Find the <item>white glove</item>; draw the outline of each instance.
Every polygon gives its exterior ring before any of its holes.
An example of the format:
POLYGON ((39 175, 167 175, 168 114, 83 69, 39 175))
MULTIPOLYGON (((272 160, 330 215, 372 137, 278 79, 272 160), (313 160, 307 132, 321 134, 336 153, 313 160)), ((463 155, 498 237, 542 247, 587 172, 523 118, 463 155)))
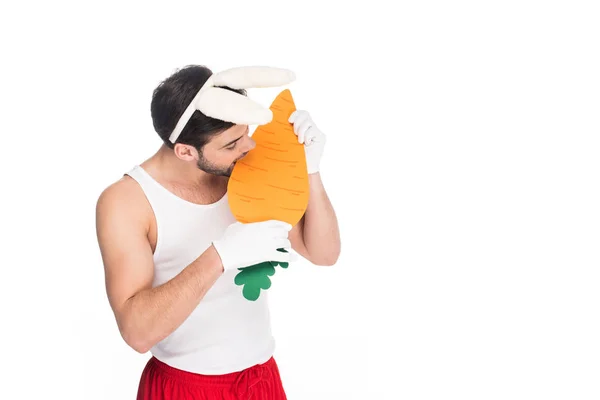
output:
POLYGON ((284 248, 289 251, 291 248, 291 243, 287 236, 292 227, 290 224, 281 221, 273 220, 251 223, 244 224, 239 222, 234 223, 227 227, 223 235, 220 239, 213 241, 213 245, 221 259, 224 271, 246 267, 266 261, 290 262, 291 253, 279 252, 277 248, 284 248))
POLYGON ((318 128, 314 123, 309 113, 304 110, 296 110, 291 115, 288 121, 293 124, 294 133, 297 135, 299 143, 305 143, 305 149, 308 174, 319 172, 319 167, 324 148, 326 141, 326 137, 318 128))

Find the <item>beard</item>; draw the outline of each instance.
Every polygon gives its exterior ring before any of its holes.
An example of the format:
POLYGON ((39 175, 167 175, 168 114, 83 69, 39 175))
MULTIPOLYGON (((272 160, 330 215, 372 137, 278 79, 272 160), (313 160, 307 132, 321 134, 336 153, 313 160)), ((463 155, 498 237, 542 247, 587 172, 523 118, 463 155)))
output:
POLYGON ((223 168, 225 167, 220 167, 207 161, 204 159, 200 159, 197 163, 197 167, 201 170, 207 173, 219 176, 223 176, 230 177, 233 170, 234 164, 233 162, 229 167, 223 168))
POLYGON ((198 152, 200 157, 197 163, 197 167, 201 170, 207 173, 215 175, 220 176, 230 177, 236 162, 240 159, 244 157, 247 153, 245 153, 237 159, 227 167, 222 167, 210 162, 204 158, 202 152, 198 152))

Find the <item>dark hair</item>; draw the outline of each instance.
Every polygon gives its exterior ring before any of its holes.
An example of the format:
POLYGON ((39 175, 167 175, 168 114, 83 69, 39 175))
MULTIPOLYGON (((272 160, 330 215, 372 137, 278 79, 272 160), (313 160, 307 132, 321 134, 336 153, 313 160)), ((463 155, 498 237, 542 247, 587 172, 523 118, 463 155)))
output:
MULTIPOLYGON (((170 142, 169 137, 182 114, 200 89, 213 73, 209 68, 199 65, 189 65, 180 69, 159 84, 153 92, 151 104, 151 114, 154 128, 165 144, 171 149, 175 144, 170 142)), ((194 146, 199 152, 212 136, 232 127, 233 123, 211 118, 196 110, 175 142, 194 146)), ((234 91, 245 96, 247 91, 241 89, 223 88, 234 91)))

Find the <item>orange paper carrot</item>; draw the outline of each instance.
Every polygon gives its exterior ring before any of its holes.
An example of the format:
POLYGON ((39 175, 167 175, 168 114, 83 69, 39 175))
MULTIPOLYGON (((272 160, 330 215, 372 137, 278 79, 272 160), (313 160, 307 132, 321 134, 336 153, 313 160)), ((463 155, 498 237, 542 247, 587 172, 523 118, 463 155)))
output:
POLYGON ((257 146, 248 155, 236 163, 228 184, 228 195, 230 207, 236 219, 244 223, 276 219, 296 225, 302 217, 308 204, 309 190, 308 178, 304 146, 298 140, 288 119, 296 108, 290 91, 286 89, 277 96, 270 108, 273 113, 273 119, 270 123, 257 127, 252 137, 257 146))
MULTIPOLYGON (((228 183, 228 196, 230 208, 237 221, 244 223, 258 222, 274 219, 287 222, 293 226, 297 224, 305 213, 309 197, 309 185, 304 145, 299 143, 289 119, 296 108, 290 91, 286 89, 277 96, 270 108, 274 116, 270 123, 257 127, 252 136, 257 146, 235 165, 228 183)), ((260 295, 260 291, 268 289, 271 285, 269 277, 274 274, 276 265, 286 269, 289 264, 270 261, 266 261, 258 264, 242 268, 235 278, 235 283, 243 287, 243 297, 254 302, 260 295)))

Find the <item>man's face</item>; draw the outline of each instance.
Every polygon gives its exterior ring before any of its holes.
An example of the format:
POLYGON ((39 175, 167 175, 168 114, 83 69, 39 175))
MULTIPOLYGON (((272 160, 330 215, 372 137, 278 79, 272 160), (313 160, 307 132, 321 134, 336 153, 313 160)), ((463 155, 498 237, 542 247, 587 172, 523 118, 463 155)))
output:
POLYGON ((247 154, 251 150, 255 147, 256 143, 248 136, 249 130, 247 125, 236 125, 223 132, 215 136, 204 146, 199 154, 199 159, 197 163, 198 168, 208 173, 223 176, 230 176, 236 162, 247 154))

